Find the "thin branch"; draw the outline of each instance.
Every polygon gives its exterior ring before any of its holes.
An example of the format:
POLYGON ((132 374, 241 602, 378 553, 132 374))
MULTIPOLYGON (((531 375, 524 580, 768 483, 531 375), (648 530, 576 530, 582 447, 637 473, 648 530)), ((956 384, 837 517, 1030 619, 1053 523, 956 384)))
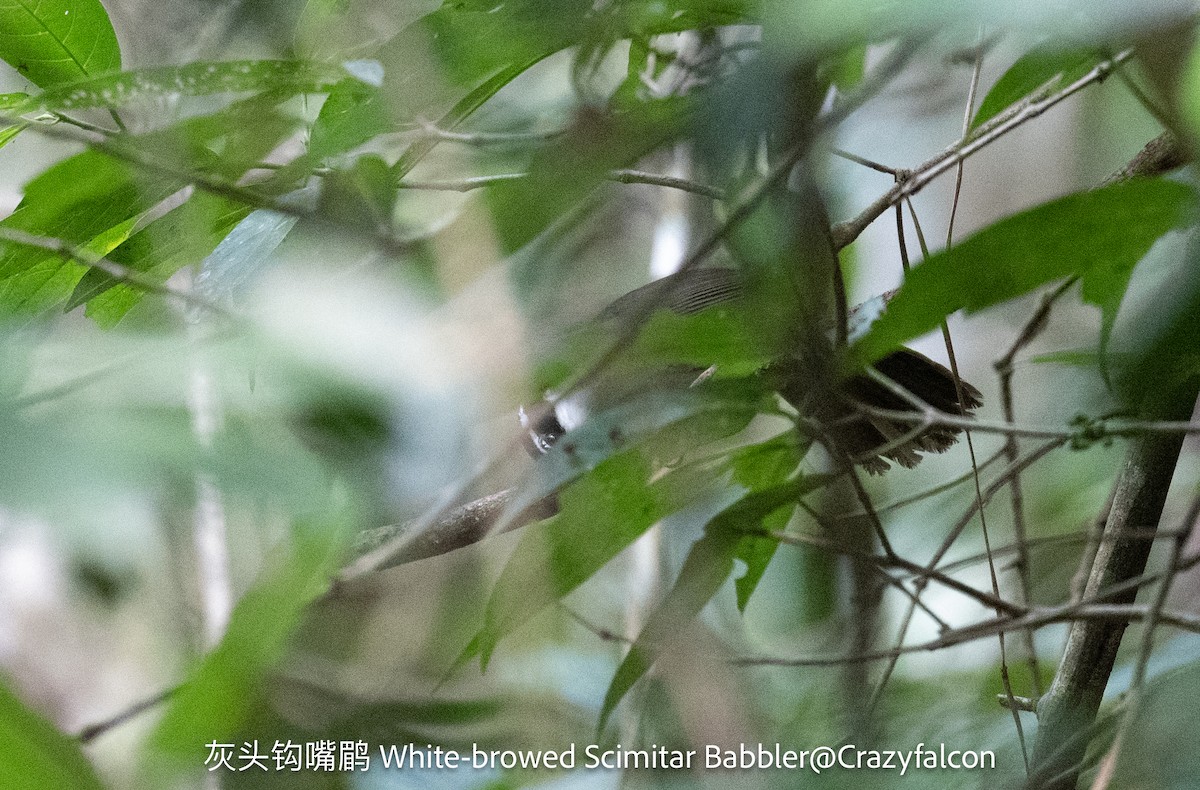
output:
MULTIPOLYGON (((28 127, 47 137, 82 144, 96 151, 143 170, 176 179, 211 194, 254 208, 267 210, 333 226, 341 232, 366 237, 381 249, 394 254, 401 254, 413 248, 414 242, 394 235, 381 229, 370 229, 364 225, 335 221, 314 210, 211 175, 182 168, 147 155, 120 137, 108 137, 61 125, 32 124, 28 127)), ((0 124, 24 123, 18 118, 0 114, 0 124)))
POLYGON ((1132 56, 1132 50, 1125 50, 1112 58, 1102 61, 1089 72, 1067 86, 1049 96, 1026 104, 1013 106, 980 128, 968 139, 961 140, 912 170, 910 177, 900 182, 852 219, 834 226, 833 233, 835 248, 841 249, 853 242, 874 220, 900 201, 915 194, 940 175, 964 160, 1093 83, 1101 82, 1109 75, 1115 66, 1132 56))
POLYGON ((114 132, 104 128, 72 117, 58 112, 52 112, 51 115, 55 118, 57 122, 63 123, 97 134, 108 136, 113 136, 114 132))
POLYGON ((567 134, 571 130, 565 127, 546 131, 504 132, 459 132, 441 128, 434 122, 427 119, 417 119, 417 125, 420 135, 437 141, 457 143, 472 146, 507 145, 549 141, 567 134))
MULTIPOLYGON (((1117 539, 1111 536, 1098 535, 1093 529, 1084 531, 1028 539, 1028 548, 1062 545, 1092 541, 1097 543, 1110 542, 1117 539)), ((943 573, 949 573, 977 563, 986 562, 988 556, 983 551, 940 564, 936 568, 943 573)), ((1127 537, 1143 538, 1152 541, 1173 539, 1176 530, 1133 530, 1127 537)), ((1016 553, 1018 546, 1014 543, 993 547, 993 553, 997 556, 1016 553)), ((1179 569, 1183 569, 1186 563, 1193 558, 1189 557, 1181 560, 1179 569)), ((1081 595, 1069 597, 1071 601, 1083 600, 1081 595)))
MULTIPOLYGON (((993 638, 999 633, 1027 629, 1036 629, 1065 622, 1080 623, 1094 622, 1124 624, 1146 620, 1150 615, 1149 606, 1132 604, 1085 603, 1053 607, 1038 607, 1019 617, 996 617, 967 626, 950 630, 936 638, 925 642, 857 655, 844 655, 801 657, 745 656, 733 659, 732 664, 739 666, 777 666, 782 667, 837 666, 848 663, 871 662, 889 660, 899 656, 940 650, 983 639, 993 638)), ((1200 615, 1185 611, 1167 610, 1160 614, 1159 623, 1193 633, 1200 633, 1200 615)))
MULTIPOLYGON (((875 507, 876 512, 881 514, 902 508, 919 502, 950 490, 967 481, 971 478, 973 472, 968 472, 946 482, 942 483, 910 496, 901 498, 875 507)), ((979 466, 981 471, 1005 455, 1003 449, 995 452, 979 466)), ((831 518, 840 520, 860 517, 865 515, 865 511, 854 511, 835 515, 831 518)))
POLYGON ((897 555, 878 555, 845 546, 813 536, 768 531, 764 532, 748 531, 748 534, 759 534, 777 541, 793 545, 817 547, 872 564, 884 569, 895 569, 905 571, 914 578, 931 580, 974 600, 984 606, 1014 616, 1023 615, 1029 610, 990 593, 977 589, 938 570, 927 568, 897 555))
POLYGON ((847 160, 884 174, 890 175, 899 180, 906 171, 891 167, 838 148, 833 148, 829 150, 833 155, 847 160))
MULTIPOLYGON (((1038 308, 1026 323, 1005 355, 994 363, 999 379, 1003 420, 1010 423, 1015 421, 1015 413, 1012 383, 1014 371, 1013 361, 1017 353, 1033 341, 1046 326, 1052 306, 1074 285, 1078 278, 1072 276, 1043 297, 1038 308)), ((1019 550, 1014 565, 1019 582, 1018 589, 1023 604, 1031 600, 1032 584, 1024 499, 1020 476, 1015 476, 1010 487, 1010 498, 1013 521, 1014 541, 1019 550)), ((1043 692, 1040 669, 1031 632, 1027 632, 1026 647, 1034 696, 1039 698, 1043 692)), ((1019 457, 1020 448, 1016 435, 1008 434, 1002 450, 1011 463, 1019 457)))
POLYGON ((1121 418, 1086 420, 1080 428, 1059 428, 1028 425, 999 421, 982 420, 956 415, 936 409, 875 369, 867 368, 866 374, 912 405, 912 410, 896 410, 877 407, 861 402, 857 403, 858 409, 867 414, 906 424, 920 424, 927 428, 941 426, 981 432, 1049 439, 1077 439, 1093 442, 1111 438, 1136 436, 1146 434, 1200 434, 1200 423, 1183 420, 1137 420, 1121 418))
POLYGON ((75 736, 82 744, 87 744, 111 730, 164 703, 180 690, 183 686, 177 686, 165 690, 132 705, 107 719, 83 727, 75 736))
MULTIPOLYGON (((832 540, 802 533, 776 532, 760 530, 746 532, 791 545, 815 547, 838 555, 853 556, 871 562, 884 582, 902 594, 915 606, 919 608, 937 624, 940 630, 945 630, 950 627, 930 608, 921 601, 904 583, 885 571, 879 557, 869 552, 855 550, 844 543, 836 543, 832 540)), ((829 534, 834 535, 841 533, 839 526, 830 523, 827 517, 822 515, 819 511, 800 500, 797 505, 802 509, 829 534)))
MULTIPOLYGON (((994 596, 1000 596, 1000 589, 982 495, 979 470, 972 434, 968 428, 964 434, 973 473, 973 479, 984 550, 988 557, 987 566, 994 596)), ((1011 706, 1012 717, 1026 770, 1029 765, 1029 755, 1022 721, 1016 706, 1016 699, 1010 674, 1005 635, 1000 632, 998 639, 1001 678, 1004 692, 1011 706)), ((967 413, 964 392, 948 322, 943 318, 941 327, 955 388, 960 412, 967 413)), ((983 52, 981 48, 975 60, 964 116, 962 133, 963 139, 968 135, 981 71, 983 52)), ((956 177, 946 238, 946 249, 953 245, 954 223, 957 215, 965 169, 965 161, 960 160, 956 167, 956 177)), ((1031 628, 1021 632, 1024 636, 1028 664, 1035 684, 1039 670, 1033 632, 1031 628)), ((1009 481, 1010 488, 1019 491, 1020 474, 1014 474, 1009 481)), ((1020 604, 1027 605, 1030 599, 1027 587, 1022 590, 1020 604)), ((915 214, 910 197, 905 199, 910 209, 915 214)), ((928 250, 923 247, 923 256, 928 258, 928 250)))
POLYGON ((570 607, 560 602, 558 606, 582 627, 603 641, 614 642, 625 644, 631 644, 633 640, 616 632, 604 627, 596 625, 585 618, 570 607))
POLYGON ((1102 542, 1107 539, 1111 539, 1111 534, 1105 530, 1113 505, 1116 489, 1115 485, 1110 490, 1107 500, 1094 520, 1092 528, 1088 532, 1088 540, 1079 558, 1076 569, 1070 581, 1069 588, 1071 600, 1076 601, 1082 600, 1086 592, 1087 581, 1090 576, 1099 549, 1102 542))
POLYGON ((176 288, 165 283, 159 283, 149 279, 143 274, 125 265, 111 260, 57 238, 36 235, 14 228, 0 227, 0 241, 44 250, 84 266, 102 271, 114 279, 147 292, 175 298, 187 305, 204 309, 223 316, 231 315, 223 307, 200 296, 189 290, 176 288))
MULTIPOLYGON (((604 176, 606 180, 626 184, 643 184, 671 188, 723 201, 726 196, 723 190, 683 178, 630 169, 619 169, 611 171, 604 176)), ((528 177, 527 173, 506 173, 455 179, 425 180, 403 179, 398 184, 399 189, 466 192, 508 182, 519 181, 528 177)))

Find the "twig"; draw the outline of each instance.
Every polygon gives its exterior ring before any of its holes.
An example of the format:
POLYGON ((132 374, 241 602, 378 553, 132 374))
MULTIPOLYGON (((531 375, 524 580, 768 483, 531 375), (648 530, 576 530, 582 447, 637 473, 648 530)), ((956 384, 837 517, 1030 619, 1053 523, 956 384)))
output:
POLYGON ((220 315, 230 316, 223 307, 200 296, 189 290, 176 288, 165 283, 159 283, 147 278, 140 272, 57 238, 40 236, 11 227, 0 227, 0 241, 46 250, 81 265, 99 270, 116 280, 148 292, 175 298, 190 306, 204 309, 220 315))
POLYGON ((841 149, 834 148, 829 150, 833 155, 861 165, 878 172, 893 176, 894 178, 899 179, 905 175, 906 171, 891 167, 841 149))
MULTIPOLYGON (((999 379, 1002 415, 1005 422, 1015 421, 1015 413, 1012 384, 1014 370, 1013 361, 1017 353, 1034 340, 1046 326, 1052 306, 1077 282, 1078 277, 1071 277, 1043 297, 1038 308, 1026 323, 1009 349, 994 365, 999 379)), ((1013 478, 1010 488, 1010 498, 1013 521, 1014 540, 1019 549, 1014 565, 1019 582, 1018 589, 1022 601, 1028 603, 1031 599, 1032 580, 1030 573, 1030 559, 1026 546, 1028 539, 1023 492, 1021 480, 1019 476, 1013 478)), ((1031 632, 1027 632, 1026 648, 1034 697, 1040 697, 1043 692, 1040 669, 1031 632)), ((1016 435, 1006 435, 1003 451, 1011 463, 1019 457, 1020 447, 1016 435)))
MULTIPOLYGON (((744 656, 731 661, 738 666, 767 666, 790 667, 837 666, 847 663, 890 660, 898 656, 935 651, 982 639, 994 638, 998 633, 1032 628, 1036 629, 1063 622, 1118 624, 1123 628, 1126 623, 1143 621, 1149 617, 1149 607, 1133 604, 1082 603, 1058 607, 1037 607, 1020 617, 996 617, 971 625, 954 629, 926 642, 858 655, 847 655, 800 657, 744 656)), ((1194 633, 1200 633, 1200 616, 1190 612, 1167 610, 1160 615, 1159 623, 1194 633)))
POLYGON ((897 555, 877 555, 813 536, 770 531, 766 532, 747 531, 747 534, 760 534, 783 543, 800 546, 813 546, 870 563, 880 568, 903 570, 915 578, 935 581, 985 606, 1013 616, 1024 615, 1029 609, 1007 601, 993 594, 977 589, 938 570, 927 568, 897 555))
MULTIPOLYGON (((855 656, 823 656, 805 657, 745 656, 731 660, 736 666, 838 666, 848 663, 881 662, 901 656, 942 650, 982 639, 991 639, 999 633, 1031 628, 1036 629, 1060 623, 1097 623, 1101 626, 1116 626, 1123 629, 1126 624, 1144 621, 1151 615, 1148 606, 1136 604, 1111 604, 1102 602, 1112 596, 1107 590, 1098 595, 1101 603, 1093 603, 1091 599, 1084 603, 1059 606, 1039 606, 1018 617, 994 617, 964 627, 951 629, 931 640, 855 656)), ((1187 611, 1165 610, 1159 617, 1158 623, 1192 633, 1200 633, 1200 616, 1187 611)))
POLYGON ((969 138, 956 143, 912 170, 910 177, 900 182, 852 219, 834 226, 833 235, 835 248, 840 250, 854 241, 863 230, 887 210, 905 198, 914 195, 930 182, 960 162, 1093 83, 1103 81, 1116 65, 1132 56, 1132 50, 1125 50, 1112 58, 1102 61, 1088 73, 1050 96, 1022 105, 1017 105, 1002 113, 979 129, 969 138))
MULTIPOLYGON (((885 572, 881 558, 874 554, 866 551, 858 551, 846 545, 813 535, 759 530, 748 530, 746 534, 753 534, 795 546, 810 546, 841 555, 855 556, 873 563, 883 581, 906 597, 915 606, 919 608, 937 624, 940 630, 946 630, 950 627, 931 609, 921 601, 904 583, 885 572)), ((841 531, 839 527, 830 523, 828 517, 824 516, 816 509, 801 500, 798 505, 829 534, 836 535, 841 531)))
POLYGON ((417 126, 421 136, 444 142, 449 142, 472 146, 507 145, 534 142, 544 142, 563 136, 569 132, 569 128, 560 128, 546 131, 504 132, 461 132, 444 129, 428 119, 417 119, 417 126))
MULTIPOLYGON (((412 249, 415 243, 379 229, 371 229, 364 225, 335 221, 316 211, 207 174, 181 168, 147 155, 119 137, 108 137, 61 125, 32 124, 28 127, 47 137, 83 144, 96 151, 143 170, 173 178, 209 193, 250 207, 268 210, 337 227, 339 231, 368 238, 379 247, 390 253, 401 254, 412 249)), ((20 119, 0 113, 0 124, 24 123, 20 119)))
POLYGON ((594 624, 576 612, 575 610, 560 602, 559 607, 564 611, 582 627, 603 641, 616 642, 626 644, 632 643, 634 640, 624 636, 609 629, 594 624))
POLYGON ((912 404, 913 410, 892 410, 860 402, 856 405, 863 413, 907 424, 920 424, 927 428, 939 426, 973 430, 981 432, 1049 439, 1086 438, 1090 441, 1147 434, 1200 434, 1200 423, 1183 420, 1140 420, 1117 418, 1089 421, 1085 429, 1058 428, 978 419, 956 415, 936 409, 873 368, 868 368, 866 374, 912 404))
MULTIPOLYGON (((901 498, 875 507, 876 513, 890 512, 935 496, 951 489, 970 479, 973 473, 969 472, 910 496, 901 498)), ((1003 449, 997 451, 978 466, 981 471, 1005 455, 1003 449)), ((843 519, 856 518, 865 515, 865 511, 855 511, 832 516, 836 519, 843 519)))
MULTIPOLYGON (((606 180, 626 184, 642 184, 672 188, 718 200, 724 200, 726 196, 723 190, 687 179, 630 169, 620 169, 611 171, 605 175, 606 180)), ((488 187, 501 183, 519 181, 528 177, 527 173, 505 173, 456 179, 428 180, 403 179, 397 184, 400 189, 465 192, 488 187)))
POLYGON ((113 729, 131 720, 141 714, 167 701, 183 687, 177 686, 165 690, 132 705, 107 719, 83 727, 75 736, 81 743, 86 744, 113 729))
MULTIPOLYGON (((988 557, 987 566, 994 596, 1000 596, 999 581, 992 552, 991 539, 984 506, 977 460, 971 431, 967 429, 964 434, 973 473, 973 480, 984 550, 988 557)), ((1028 772, 1029 757, 1023 726, 1016 703, 1009 667, 1005 636, 1002 632, 998 637, 1001 678, 1005 694, 1010 704, 1014 725, 1025 766, 1028 772)), ((941 329, 947 353, 960 412, 966 413, 965 395, 947 319, 942 319, 941 329)), ((981 46, 975 57, 962 126, 962 139, 968 137, 973 114, 984 52, 981 46)), ((960 160, 955 167, 956 175, 946 237, 946 249, 953 245, 954 225, 957 214, 965 171, 965 160, 960 160)), ((1027 658, 1035 684, 1039 669, 1032 629, 1024 633, 1027 658)), ((1019 491, 1020 474, 1013 474, 1008 483, 1019 491)), ((1020 602, 1024 605, 1029 603, 1028 587, 1023 587, 1020 602)), ((904 199, 914 217, 914 223, 919 230, 911 197, 904 199)), ((919 233, 924 258, 929 255, 923 236, 919 233)), ((1014 455, 1009 462, 1017 460, 1014 455)))

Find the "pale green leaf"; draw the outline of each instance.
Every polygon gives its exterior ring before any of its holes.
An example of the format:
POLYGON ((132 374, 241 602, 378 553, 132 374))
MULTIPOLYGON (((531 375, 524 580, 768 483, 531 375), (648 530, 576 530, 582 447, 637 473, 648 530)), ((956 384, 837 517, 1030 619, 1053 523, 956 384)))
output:
POLYGON ((666 639, 686 628, 721 587, 733 569, 735 554, 741 538, 736 532, 722 530, 709 532, 693 546, 674 586, 650 618, 617 670, 606 693, 600 716, 600 730, 619 702, 632 687, 653 665, 666 639))
POLYGON ((607 460, 560 495, 560 511, 549 520, 527 528, 496 585, 486 610, 485 625, 462 658, 481 655, 485 665, 498 640, 587 580, 658 520, 703 492, 720 486, 721 469, 694 470, 669 473, 650 484, 651 467, 638 451, 626 451, 607 460))
POLYGON ((204 743, 230 739, 241 727, 254 706, 262 681, 282 656, 306 606, 323 591, 347 536, 346 524, 337 518, 312 520, 292 532, 293 545, 276 548, 272 553, 273 565, 236 605, 221 642, 201 663, 178 693, 174 695, 149 741, 147 773, 160 779, 176 770, 195 770, 197 755, 204 755, 204 743))
POLYGON ((1187 59, 1180 78, 1178 92, 1178 99, 1183 120, 1187 125, 1194 137, 1200 134, 1200 42, 1193 48, 1187 59))
POLYGON ((2 148, 15 139, 20 132, 27 128, 27 124, 14 124, 0 128, 0 148, 2 148))
POLYGON ((198 62, 180 66, 160 67, 127 72, 59 85, 27 99, 11 111, 23 114, 47 110, 58 111, 105 107, 117 107, 136 101, 154 100, 177 95, 196 96, 271 91, 286 94, 329 92, 339 81, 347 78, 347 72, 339 66, 300 61, 262 60, 258 61, 198 62))
POLYGON ((319 163, 331 156, 346 152, 391 129, 393 125, 388 113, 385 101, 381 92, 352 78, 346 78, 333 86, 320 111, 311 131, 308 155, 315 163, 319 163))
POLYGON ((747 496, 714 518, 706 528, 704 537, 694 544, 673 587, 650 617, 616 672, 605 695, 600 717, 600 730, 619 702, 638 680, 652 667, 660 652, 685 629, 717 592, 732 572, 735 559, 743 542, 757 539, 744 534, 746 529, 755 527, 781 508, 790 511, 803 493, 811 487, 811 483, 799 480, 747 496))

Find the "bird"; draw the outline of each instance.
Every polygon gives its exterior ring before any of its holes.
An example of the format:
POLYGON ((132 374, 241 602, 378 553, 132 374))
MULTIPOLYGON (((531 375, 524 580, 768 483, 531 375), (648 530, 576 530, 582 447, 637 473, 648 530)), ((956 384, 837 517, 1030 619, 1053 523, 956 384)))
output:
MULTIPOLYGON (((792 359, 767 366, 776 368, 780 394, 802 415, 819 420, 838 449, 871 474, 881 474, 891 468, 889 461, 910 469, 920 463, 923 453, 942 453, 955 444, 961 429, 955 426, 931 425, 913 435, 913 422, 889 419, 862 409, 863 405, 889 411, 914 411, 914 404, 884 383, 864 373, 852 375, 832 387, 817 387, 805 370, 804 359, 792 359)), ((596 316, 599 323, 618 323, 662 308, 686 316, 712 307, 736 305, 745 297, 741 273, 727 266, 710 266, 684 270, 639 287, 610 303, 596 316)), ((912 349, 901 346, 872 365, 884 377, 937 411, 966 418, 982 405, 982 395, 976 387, 960 379, 956 385, 954 374, 945 366, 912 349)), ((552 404, 547 401, 519 410, 527 451, 535 457, 548 453, 558 439, 582 419, 575 399, 552 404)), ((879 309, 879 297, 855 308, 847 315, 853 337, 855 324, 869 323, 867 313, 879 309)))

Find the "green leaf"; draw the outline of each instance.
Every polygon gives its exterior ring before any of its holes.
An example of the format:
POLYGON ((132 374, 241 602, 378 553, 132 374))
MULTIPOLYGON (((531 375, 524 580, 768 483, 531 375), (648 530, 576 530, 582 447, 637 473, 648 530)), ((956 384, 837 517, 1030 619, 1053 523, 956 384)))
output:
MULTIPOLYGON (((298 217, 264 209, 251 212, 239 220, 234 220, 242 213, 231 202, 228 206, 229 213, 219 219, 221 228, 233 220, 237 223, 203 261, 195 281, 196 291, 206 298, 221 303, 234 303, 272 262, 272 256, 298 223, 298 217)), ((212 232, 209 239, 216 238, 218 228, 212 232)))
POLYGON ((854 363, 865 366, 910 340, 936 328, 948 316, 961 308, 972 313, 1029 292, 1040 286, 1075 274, 1082 278, 1082 299, 1102 309, 1102 348, 1106 341, 1134 267, 1161 235, 1188 222, 1194 194, 1188 186, 1162 179, 1134 179, 1055 200, 995 223, 913 269, 881 317, 852 348, 854 363))
MULTIPOLYGON (((198 193, 181 206, 141 229, 107 256, 111 260, 138 272, 151 282, 164 283, 180 268, 199 262, 212 252, 234 227, 250 213, 250 208, 226 199, 205 193, 198 193)), ((99 269, 91 269, 80 280, 64 308, 68 311, 87 302, 86 314, 105 328, 113 326, 144 297, 145 292, 139 288, 117 281, 99 269)))
POLYGON ((1064 49, 1060 46, 1043 46, 1030 51, 1016 61, 992 87, 980 104, 971 125, 972 130, 977 128, 1021 100, 1047 94, 1067 85, 1086 74, 1102 59, 1102 53, 1094 49, 1064 49))
POLYGON ((44 88, 59 84, 119 70, 121 66, 121 54, 113 27, 100 0, 0 0, 0 57, 33 83, 44 88))
POLYGON ((418 0, 414 2, 396 3, 385 0, 307 0, 295 24, 294 49, 303 58, 326 61, 341 61, 368 56, 400 30, 439 5, 438 0, 418 0))
MULTIPOLYGON (((695 369, 697 375, 711 367, 713 380, 744 378, 766 367, 771 359, 762 352, 748 332, 745 312, 737 303, 710 307, 688 316, 665 308, 655 310, 633 341, 632 345, 609 363, 605 376, 644 377, 667 369, 686 367, 695 369)), ((598 320, 580 325, 567 334, 560 348, 539 363, 536 380, 542 390, 558 388, 577 371, 587 369, 611 343, 613 338, 623 327, 621 320, 602 317, 598 320)))
POLYGON ((4 682, 0 682, 0 786, 14 790, 58 790, 62 788, 77 788, 81 790, 102 790, 103 786, 80 749, 78 741, 58 730, 46 720, 23 705, 4 682))
POLYGON ((1180 74, 1177 94, 1182 121, 1187 125, 1194 139, 1200 136, 1200 41, 1193 47, 1180 74))
POLYGON ((484 666, 500 639, 584 582, 656 522, 714 485, 713 480, 720 477, 720 469, 679 471, 667 474, 650 484, 651 467, 640 452, 630 450, 610 458, 560 494, 560 512, 543 523, 526 528, 494 589, 485 614, 485 624, 463 657, 481 655, 484 666))
MULTIPOLYGON (((592 4, 586 0, 520 0, 499 4, 474 0, 447 4, 405 29, 376 54, 385 67, 384 93, 389 97, 393 122, 410 123, 419 118, 437 118, 441 127, 451 130, 509 82, 550 55, 597 36, 596 23, 613 25, 608 38, 629 39, 735 23, 748 12, 740 3, 701 4, 674 2, 636 5, 591 13, 592 4), (447 79, 459 89, 449 89, 443 79, 429 79, 424 58, 435 52, 447 79)), ((413 143, 393 168, 394 177, 403 178, 437 143, 427 138, 413 143)))
POLYGON ((861 45, 850 48, 832 61, 829 67, 828 78, 837 89, 839 93, 844 95, 848 93, 860 83, 865 73, 866 63, 866 45, 861 45))
POLYGON ((748 495, 714 518, 706 528, 704 537, 694 544, 672 589, 652 614, 614 675, 606 694, 601 711, 599 729, 603 729, 606 721, 622 698, 649 669, 673 637, 685 629, 717 592, 732 572, 743 542, 756 539, 744 534, 746 528, 753 528, 782 508, 789 514, 801 495, 813 485, 810 481, 799 480, 767 490, 748 495))
MULTIPOLYGON (((1200 662, 1194 661, 1152 678, 1145 687, 1143 702, 1137 711, 1137 717, 1129 724, 1124 745, 1115 764, 1111 767, 1110 786, 1116 790, 1132 790, 1152 787, 1167 790, 1184 790, 1193 786, 1200 767, 1200 753, 1193 749, 1178 749, 1179 733, 1190 731, 1191 723, 1189 701, 1200 691, 1200 662)), ((1119 707, 1113 707, 1103 712, 1101 722, 1106 725, 1089 753, 1099 756, 1111 745, 1112 734, 1122 723, 1127 710, 1119 707)), ((1194 650, 1190 636, 1175 640, 1194 650)))
POLYGON ((268 91, 284 94, 328 92, 348 77, 346 71, 338 66, 310 62, 263 60, 259 61, 197 62, 181 66, 159 67, 127 72, 59 85, 27 99, 11 111, 22 114, 46 110, 60 111, 104 107, 118 107, 134 101, 154 100, 177 95, 198 96, 268 91))
POLYGON ((741 272, 744 290, 743 311, 750 336, 762 355, 775 359, 795 354, 795 349, 812 345, 809 333, 813 327, 832 327, 834 315, 831 284, 837 260, 828 242, 828 221, 821 209, 811 178, 804 177, 794 190, 783 183, 771 186, 757 207, 728 234, 727 245, 741 272))
MULTIPOLYGON (((795 431, 789 431, 773 440, 738 451, 734 459, 734 481, 750 492, 764 491, 784 483, 797 468, 804 453, 795 431)), ((778 541, 771 538, 748 536, 739 543, 735 557, 746 564, 746 571, 735 580, 738 608, 743 612, 779 546, 778 541)), ((782 508, 764 517, 760 527, 767 531, 779 531, 785 528, 791 517, 791 509, 782 508)))
MULTIPOLYGON (((3 226, 84 246, 141 213, 183 185, 173 179, 157 176, 140 177, 127 166, 94 151, 85 151, 50 168, 28 185, 24 199, 13 214, 2 222, 3 226)), ((0 258, 0 313, 36 313, 66 299, 87 268, 46 250, 7 244, 0 258)))
POLYGON ((1164 280, 1154 295, 1153 309, 1144 311, 1140 316, 1139 332, 1134 339, 1132 350, 1136 360, 1122 372, 1120 387, 1128 402, 1150 415, 1173 414, 1190 409, 1200 385, 1200 348, 1196 341, 1200 334, 1200 245, 1194 233, 1189 241, 1186 255, 1171 277, 1164 280))
MULTIPOLYGON (((522 73, 530 64, 520 64, 505 69, 489 78, 465 95, 439 118, 438 127, 445 129, 454 129, 506 85, 522 73)), ((415 142, 406 149, 392 168, 393 177, 399 180, 409 173, 438 143, 434 137, 426 137, 415 142)))
POLYGON ((1124 368, 1132 364, 1135 360, 1135 356, 1127 353, 1115 353, 1111 352, 1104 358, 1094 349, 1077 349, 1051 352, 1030 357, 1028 361, 1035 364, 1053 364, 1078 367, 1093 367, 1124 368))
POLYGON ((396 194, 396 189, 387 165, 382 158, 376 155, 366 155, 356 159, 348 170, 334 170, 322 179, 318 211, 334 221, 373 230, 390 227, 396 194))
POLYGON ((508 255, 524 246, 604 182, 611 169, 630 166, 650 151, 672 139, 686 116, 687 104, 675 99, 638 103, 625 113, 583 113, 571 130, 547 144, 535 154, 526 177, 498 183, 487 189, 486 198, 493 215, 503 252, 508 255))
POLYGON ((669 365, 689 365, 702 370, 715 365, 714 376, 738 378, 749 375, 765 367, 771 360, 761 352, 747 331, 745 318, 737 308, 729 306, 703 310, 692 315, 684 315, 668 310, 658 310, 640 332, 631 349, 626 355, 638 364, 660 369, 669 365))
MULTIPOLYGON (((21 205, 0 226, 58 239, 102 253, 112 249, 111 242, 123 243, 130 222, 185 185, 186 178, 145 172, 96 151, 86 151, 52 166, 27 185, 21 205)), ((240 176, 293 129, 296 122, 256 103, 233 107, 212 116, 189 119, 168 129, 132 138, 128 143, 142 155, 162 160, 166 166, 186 171, 202 169, 230 179, 240 176), (218 145, 223 151, 219 158, 212 149, 218 145)), ((0 257, 0 314, 35 314, 70 298, 88 268, 49 251, 8 244, 0 257)), ((110 281, 95 277, 86 288, 110 281)))
POLYGON ((264 678, 282 657, 307 605, 324 591, 329 576, 335 569, 348 532, 342 519, 316 519, 298 526, 292 533, 293 545, 272 551, 276 564, 238 601, 221 642, 203 661, 171 701, 149 741, 150 762, 145 768, 158 779, 176 770, 194 769, 203 759, 205 742, 228 740, 239 730, 252 710, 264 678))
POLYGON ((365 85, 356 79, 349 78, 341 81, 334 86, 323 104, 311 131, 308 156, 314 163, 319 163, 334 155, 346 152, 393 128, 384 97, 380 91, 365 85))
POLYGON ((22 131, 27 128, 27 124, 14 124, 0 128, 0 148, 2 148, 12 141, 22 131))
MULTIPOLYGON (((472 2, 446 4, 409 26, 377 52, 377 57, 384 67, 383 94, 387 96, 393 124, 412 122, 420 118, 437 119, 444 128, 452 128, 506 84, 545 57, 571 45, 581 33, 579 22, 587 8, 583 0, 573 0, 560 6, 547 5, 535 11, 528 0, 497 5, 472 2), (435 79, 430 73, 442 72, 435 79)), ((404 176, 437 142, 420 139, 402 155, 393 172, 396 179, 404 176)))
MULTIPOLYGON (((494 529, 500 532, 514 518, 535 503, 594 469, 610 457, 650 438, 659 438, 666 429, 687 424, 681 441, 689 441, 693 448, 706 437, 728 435, 741 429, 755 414, 769 409, 770 397, 755 378, 732 381, 709 382, 703 387, 647 392, 589 417, 583 425, 563 436, 539 462, 534 480, 517 494, 494 529)), ((669 456, 678 455, 682 450, 672 441, 669 456)))
POLYGON ((672 589, 653 613, 634 644, 617 669, 604 698, 598 727, 601 731, 615 707, 636 682, 651 668, 666 640, 688 626, 720 588, 732 571, 741 536, 735 532, 726 530, 709 530, 692 548, 672 589))

